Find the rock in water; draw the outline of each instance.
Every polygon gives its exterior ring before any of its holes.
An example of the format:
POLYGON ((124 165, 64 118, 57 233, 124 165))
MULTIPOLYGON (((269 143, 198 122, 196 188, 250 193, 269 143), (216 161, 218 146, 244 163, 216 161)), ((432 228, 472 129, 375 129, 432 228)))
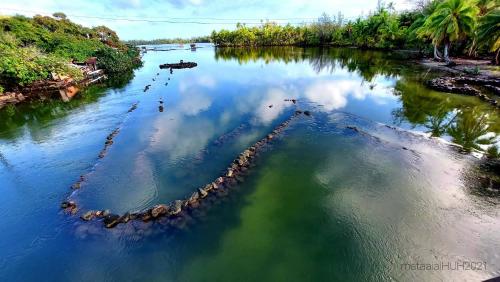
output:
POLYGON ((92 220, 95 216, 95 212, 91 211, 86 212, 84 215, 81 216, 81 217, 83 220, 88 221, 92 220))
POLYGON ((126 213, 122 216, 120 217, 119 222, 124 223, 126 223, 131 220, 131 214, 128 212, 126 213))
POLYGON ((198 192, 194 192, 189 198, 187 202, 188 202, 188 204, 192 205, 198 202, 199 198, 199 194, 198 192))
POLYGON ((198 192, 201 198, 205 198, 208 194, 206 191, 201 188, 200 189, 199 187, 198 192))
POLYGON ((175 215, 179 214, 182 210, 182 203, 184 203, 180 200, 176 200, 175 202, 170 205, 169 210, 170 208, 170 215, 175 215))
POLYGON ((158 217, 166 214, 168 210, 167 206, 161 204, 154 206, 151 210, 151 215, 153 218, 157 218, 158 217))
POLYGON ((104 217, 104 223, 106 228, 112 228, 116 226, 116 225, 120 223, 120 216, 115 214, 110 214, 104 217))

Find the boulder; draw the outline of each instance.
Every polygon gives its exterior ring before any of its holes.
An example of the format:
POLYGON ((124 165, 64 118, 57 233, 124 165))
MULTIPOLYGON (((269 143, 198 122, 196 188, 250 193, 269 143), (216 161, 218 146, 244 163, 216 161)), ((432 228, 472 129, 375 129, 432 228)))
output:
POLYGON ((126 223, 130 221, 131 219, 130 213, 128 212, 126 213, 119 218, 119 222, 124 223, 126 223))
POLYGON ((199 188, 198 191, 199 195, 201 198, 205 198, 208 194, 206 191, 201 188, 199 188))
POLYGON ((76 206, 76 203, 73 201, 65 201, 61 203, 61 208, 65 209, 70 207, 72 206, 76 206))
POLYGON ((140 217, 143 222, 147 222, 151 220, 152 219, 151 210, 148 210, 140 214, 140 217))
POLYGON ((180 200, 175 200, 169 207, 169 211, 170 215, 175 215, 179 214, 182 210, 182 206, 183 202, 180 200))
POLYGON ((131 212, 129 218, 131 219, 129 220, 134 220, 140 218, 141 214, 142 213, 135 211, 137 212, 131 212))
POLYGON ((189 205, 193 205, 193 204, 197 203, 200 197, 200 196, 199 192, 195 192, 188 198, 187 202, 189 205))
POLYGON ((224 178, 223 177, 219 177, 218 179, 217 177, 216 183, 220 185, 220 184, 224 183, 224 178))
POLYGON ((207 192, 211 191, 213 188, 214 187, 210 184, 208 184, 202 189, 205 190, 207 192))
POLYGON ((88 211, 80 217, 82 218, 80 219, 86 220, 84 221, 88 221, 92 220, 95 216, 95 212, 93 211, 88 211))
POLYGON ((154 218, 160 217, 161 216, 167 214, 168 209, 169 208, 165 205, 160 204, 155 206, 151 209, 151 216, 154 218))
POLYGON ((102 211, 95 211, 95 217, 98 217, 99 218, 107 216, 109 214, 109 210, 106 210, 102 211))
POLYGON ((105 216, 103 221, 104 223, 106 228, 112 228, 119 224, 120 222, 120 216, 116 214, 110 214, 106 216, 105 216))

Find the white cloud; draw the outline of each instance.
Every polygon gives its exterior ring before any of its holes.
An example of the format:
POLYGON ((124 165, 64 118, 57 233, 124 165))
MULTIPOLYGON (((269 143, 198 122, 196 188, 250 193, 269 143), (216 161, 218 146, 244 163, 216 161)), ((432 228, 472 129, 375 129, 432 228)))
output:
POLYGON ((318 104, 323 105, 322 109, 329 111, 345 107, 348 101, 347 96, 351 94, 357 97, 363 97, 363 90, 359 83, 355 81, 349 80, 342 80, 340 81, 324 81, 315 83, 306 89, 305 95, 309 100, 318 104))
MULTIPOLYGON (((18 13, 30 16, 41 14, 49 15, 57 11, 66 13, 71 20, 86 26, 105 25, 117 31, 119 36, 124 39, 146 39, 172 37, 187 37, 201 35, 208 35, 212 30, 224 28, 229 29, 235 28, 234 22, 240 19, 254 19, 303 18, 314 19, 318 17, 324 12, 335 16, 340 10, 348 20, 363 14, 365 15, 376 7, 377 1, 373 0, 348 1, 338 0, 323 1, 317 0, 293 0, 289 1, 267 0, 216 0, 212 1, 198 0, 159 0, 147 1, 143 0, 93 1, 85 1, 81 0, 69 1, 43 0, 33 1, 21 0, 1 4, 0 13, 5 14, 13 14, 18 13), (228 24, 210 24, 206 25, 161 23, 133 22, 75 17, 71 15, 119 18, 152 19, 172 17, 194 20, 202 18, 227 18, 231 19, 228 24), (16 11, 8 9, 18 9, 16 11)), ((400 10, 412 6, 407 0, 394 0, 395 7, 400 10)))
POLYGON ((262 101, 257 107, 255 111, 255 115, 259 122, 263 124, 268 125, 281 114, 286 107, 284 100, 287 97, 285 93, 282 89, 274 88, 269 90, 262 101), (272 108, 268 107, 272 105, 272 108))
POLYGON ((357 80, 320 81, 313 84, 306 89, 305 93, 305 97, 311 101, 318 104, 323 105, 322 109, 326 111, 330 111, 342 108, 347 105, 349 96, 350 96, 358 100, 363 100, 369 97, 377 103, 382 104, 386 103, 389 100, 398 99, 392 93, 392 89, 393 81, 381 76, 376 76, 371 84, 361 83, 357 80))

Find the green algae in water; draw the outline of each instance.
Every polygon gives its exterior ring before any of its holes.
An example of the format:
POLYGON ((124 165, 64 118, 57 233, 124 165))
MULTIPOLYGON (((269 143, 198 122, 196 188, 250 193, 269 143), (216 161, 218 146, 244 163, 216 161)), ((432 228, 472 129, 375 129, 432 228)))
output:
MULTIPOLYGON (((453 237, 426 233, 430 228, 435 232, 457 232, 466 226, 456 223, 456 231, 449 230, 451 223, 442 223, 460 215, 466 217, 463 221, 474 220, 474 216, 462 210, 460 202, 445 214, 442 210, 447 204, 435 200, 435 196, 455 202, 444 191, 437 191, 440 184, 450 181, 460 183, 445 176, 452 172, 456 173, 467 162, 452 152, 444 153, 455 159, 456 164, 444 169, 421 167, 426 162, 434 163, 434 152, 415 154, 406 150, 396 149, 400 144, 383 144, 361 135, 351 133, 338 128, 328 132, 304 129, 302 124, 286 137, 263 161, 248 183, 242 184, 240 197, 229 208, 222 207, 214 211, 209 220, 200 227, 195 227, 190 239, 197 242, 195 248, 207 244, 211 252, 194 255, 182 269, 179 281, 311 281, 326 280, 349 281, 363 280, 374 281, 397 279, 456 279, 464 277, 451 271, 424 273, 401 271, 401 264, 418 262, 456 259, 451 249, 460 250, 463 243, 472 244, 472 238, 465 242, 449 244, 453 237), (210 230, 224 224, 225 219, 237 217, 238 223, 218 235, 221 239, 211 242, 210 230)), ((449 164, 447 160, 440 161, 449 164)))

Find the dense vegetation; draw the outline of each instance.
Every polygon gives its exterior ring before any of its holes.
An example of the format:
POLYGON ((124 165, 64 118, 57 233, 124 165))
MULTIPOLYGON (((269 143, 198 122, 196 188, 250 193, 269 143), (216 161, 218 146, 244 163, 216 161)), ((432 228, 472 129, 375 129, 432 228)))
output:
POLYGON ((142 40, 132 40, 126 41, 127 44, 134 45, 134 46, 141 45, 149 45, 170 44, 178 44, 199 43, 207 43, 211 42, 211 37, 209 36, 203 36, 199 37, 194 37, 187 39, 183 38, 165 39, 142 40))
POLYGON ((497 65, 500 48, 500 0, 432 0, 421 2, 413 11, 396 12, 391 5, 380 5, 377 10, 366 17, 360 17, 353 21, 344 21, 341 14, 337 17, 331 17, 324 13, 315 23, 296 26, 289 25, 281 26, 271 21, 257 27, 249 27, 243 24, 238 24, 236 29, 232 31, 227 30, 213 31, 211 37, 213 42, 219 46, 260 46, 293 45, 316 46, 321 45, 354 46, 362 48, 393 49, 417 49, 424 52, 434 47, 435 59, 449 61, 449 53, 475 55, 482 53, 495 52, 497 65), (438 51, 441 47, 443 52, 438 51))
POLYGON ((51 74, 68 75, 76 79, 82 78, 82 72, 69 63, 74 60, 83 62, 90 57, 97 57, 97 65, 108 73, 121 72, 130 70, 141 63, 138 59, 139 51, 134 47, 128 46, 121 42, 115 32, 104 26, 100 26, 92 28, 87 28, 69 21, 63 13, 55 13, 54 17, 36 16, 29 18, 22 16, 0 16, 0 93, 20 86, 27 85, 36 81, 50 78, 51 74))

